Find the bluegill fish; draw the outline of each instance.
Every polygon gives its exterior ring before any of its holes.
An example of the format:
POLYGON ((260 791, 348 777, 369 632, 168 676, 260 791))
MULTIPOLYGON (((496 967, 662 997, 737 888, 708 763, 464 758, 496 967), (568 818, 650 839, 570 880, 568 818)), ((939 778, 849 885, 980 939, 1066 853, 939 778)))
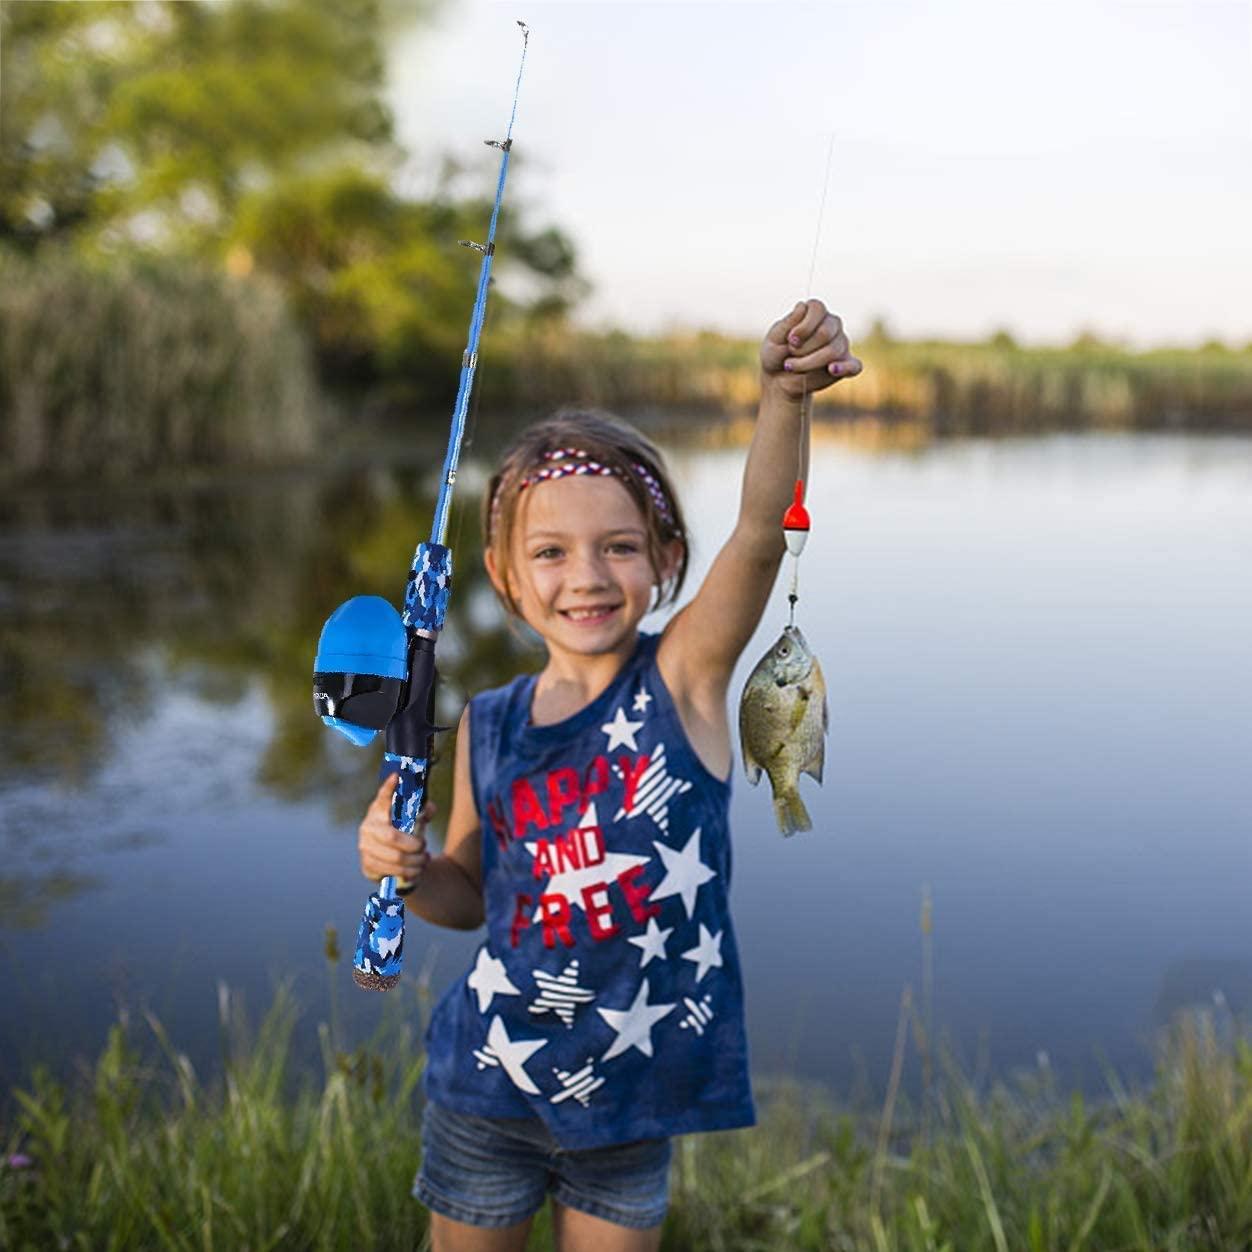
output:
POLYGON ((797 627, 789 626, 752 671, 742 693, 739 712, 740 736, 748 782, 756 786, 763 770, 770 778, 777 822, 784 836, 811 829, 811 820, 798 791, 798 777, 803 771, 821 783, 828 718, 825 681, 819 663, 797 627))

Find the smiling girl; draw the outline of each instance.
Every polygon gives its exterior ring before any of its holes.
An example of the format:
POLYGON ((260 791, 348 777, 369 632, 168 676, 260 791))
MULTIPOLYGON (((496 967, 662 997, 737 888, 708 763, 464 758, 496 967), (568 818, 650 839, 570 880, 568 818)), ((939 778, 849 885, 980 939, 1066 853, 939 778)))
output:
POLYGON ((762 395, 735 527, 694 598, 655 636, 637 630, 648 610, 676 600, 686 573, 689 540, 679 504, 659 451, 638 432, 608 415, 567 411, 529 429, 506 455, 484 498, 485 561, 503 607, 537 632, 548 651, 543 670, 472 698, 457 736, 452 806, 441 856, 428 855, 421 827, 416 840, 394 831, 389 814, 394 778, 384 782, 359 829, 363 875, 405 879, 411 909, 433 924, 488 932, 472 966, 440 1000, 428 1030, 423 1159, 413 1192, 430 1210, 435 1252, 503 1252, 524 1249, 532 1218, 551 1192, 557 1245, 563 1252, 641 1252, 658 1247, 667 1204, 670 1138, 678 1134, 746 1126, 753 1122, 739 962, 728 908, 731 745, 726 697, 734 665, 760 620, 784 551, 780 520, 798 476, 802 398, 861 371, 838 318, 811 299, 771 326, 761 346, 762 395))

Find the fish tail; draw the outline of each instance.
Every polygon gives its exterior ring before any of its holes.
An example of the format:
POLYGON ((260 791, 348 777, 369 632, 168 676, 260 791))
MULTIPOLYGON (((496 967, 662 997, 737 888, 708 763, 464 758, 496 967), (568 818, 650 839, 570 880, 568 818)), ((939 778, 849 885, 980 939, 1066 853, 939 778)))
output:
POLYGON ((777 823, 783 835, 789 836, 799 831, 809 831, 812 827, 810 817, 797 789, 791 788, 775 795, 774 802, 777 823))

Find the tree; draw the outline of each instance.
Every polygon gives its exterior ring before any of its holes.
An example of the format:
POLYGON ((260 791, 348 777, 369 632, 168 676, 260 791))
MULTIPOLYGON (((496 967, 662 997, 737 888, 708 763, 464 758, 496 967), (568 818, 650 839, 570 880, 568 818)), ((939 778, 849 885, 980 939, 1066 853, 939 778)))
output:
MULTIPOLYGON (((458 246, 461 239, 481 239, 490 216, 491 203, 481 199, 406 201, 395 194, 380 177, 362 169, 343 167, 302 178, 286 180, 243 201, 227 255, 228 265, 240 274, 259 269, 280 278, 301 318, 311 331, 325 374, 341 382, 369 382, 389 374, 420 383, 431 398, 455 386, 456 372, 448 368, 462 350, 479 269, 479 256, 458 246)), ((553 226, 528 233, 507 210, 498 221, 496 275, 520 279, 530 298, 524 304, 497 290, 492 299, 492 317, 560 317, 582 290, 571 241, 553 226)))
POLYGON ((870 342, 877 346, 886 346, 894 343, 894 336, 884 316, 878 315, 872 321, 869 329, 865 337, 866 342, 870 342))
POLYGON ((32 251, 46 241, 72 236, 115 248, 129 244, 176 251, 210 247, 225 236, 242 195, 281 177, 337 159, 387 156, 392 121, 384 102, 381 36, 392 0, 163 0, 142 4, 69 0, 51 4, 7 0, 0 8, 3 59, 0 69, 0 240, 32 251))
MULTIPOLYGON (((434 0, 156 0, 150 3, 0 0, 0 245, 33 253, 60 243, 105 260, 135 252, 189 258, 242 275, 258 270, 277 277, 313 338, 324 378, 366 384, 391 373, 429 388, 455 374, 477 273, 476 260, 457 247, 458 238, 481 239, 491 206, 478 172, 445 160, 436 192, 428 202, 405 200, 390 184, 401 158, 384 98, 384 37, 391 22, 416 20, 434 0)), ((502 216, 498 231, 501 287, 493 300, 493 318, 560 319, 584 292, 570 239, 551 225, 528 231, 515 207, 502 216)))
POLYGON ((1092 354, 1107 350, 1108 346, 1095 331, 1089 328, 1083 328, 1076 335, 1069 345, 1070 351, 1080 353, 1092 354))

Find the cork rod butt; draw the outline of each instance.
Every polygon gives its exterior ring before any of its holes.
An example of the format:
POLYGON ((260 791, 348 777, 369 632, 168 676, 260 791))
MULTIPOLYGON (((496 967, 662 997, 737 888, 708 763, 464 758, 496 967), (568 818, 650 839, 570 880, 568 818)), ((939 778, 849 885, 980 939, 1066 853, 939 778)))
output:
POLYGON ((364 989, 378 991, 390 990, 399 980, 400 974, 388 975, 381 975, 375 972, 362 970, 354 966, 353 973, 353 978, 356 984, 364 989))

